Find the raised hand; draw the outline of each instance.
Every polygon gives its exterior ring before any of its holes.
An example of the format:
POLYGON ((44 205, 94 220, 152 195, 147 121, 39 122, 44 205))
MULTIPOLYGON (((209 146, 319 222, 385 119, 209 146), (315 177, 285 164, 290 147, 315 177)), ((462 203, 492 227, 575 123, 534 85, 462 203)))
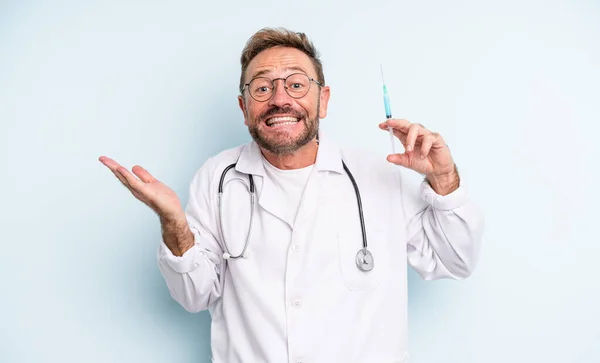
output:
POLYGON ((443 194, 447 194, 458 188, 459 180, 457 171, 449 149, 445 143, 441 135, 430 131, 418 123, 412 123, 406 120, 400 119, 389 119, 379 124, 379 128, 387 131, 388 127, 392 127, 394 134, 400 141, 404 147, 406 152, 388 155, 387 160, 392 163, 403 166, 425 175, 436 192, 443 194))
POLYGON ((137 165, 132 168, 132 173, 116 162, 108 157, 102 156, 98 160, 111 170, 124 186, 139 200, 148 206, 158 214, 161 219, 172 220, 181 220, 184 216, 184 212, 179 199, 174 191, 156 179, 145 169, 137 165))

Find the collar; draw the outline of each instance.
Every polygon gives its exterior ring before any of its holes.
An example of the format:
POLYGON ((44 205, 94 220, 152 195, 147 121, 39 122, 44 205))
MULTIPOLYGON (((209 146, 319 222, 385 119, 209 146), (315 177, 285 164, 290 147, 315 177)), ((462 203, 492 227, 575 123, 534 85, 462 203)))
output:
MULTIPOLYGON (((334 142, 327 138, 321 130, 319 130, 319 146, 316 157, 315 168, 319 171, 333 171, 342 174, 343 170, 341 152, 339 148, 334 142)), ((263 156, 259 147, 253 140, 245 145, 241 153, 235 168, 239 172, 252 175, 265 176, 265 172, 262 160, 263 156)))

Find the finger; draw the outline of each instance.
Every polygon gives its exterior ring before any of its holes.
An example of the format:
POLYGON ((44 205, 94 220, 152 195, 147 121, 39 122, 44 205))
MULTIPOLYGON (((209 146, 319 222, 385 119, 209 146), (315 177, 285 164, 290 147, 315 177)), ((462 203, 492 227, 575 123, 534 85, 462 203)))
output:
POLYGON ((105 156, 101 156, 99 159, 100 162, 106 166, 111 170, 114 172, 118 169, 117 168, 122 166, 112 159, 105 156))
POLYGON ((110 158, 104 156, 99 157, 99 161, 109 168, 113 173, 126 188, 133 192, 133 188, 129 181, 128 182, 126 175, 128 171, 119 164, 110 158), (125 173, 121 172, 125 169, 125 173))
POLYGON ((424 136, 422 141, 421 148, 421 158, 424 159, 427 157, 432 146, 436 139, 436 134, 432 133, 431 133, 424 136))
MULTIPOLYGON (((408 135, 406 134, 407 133, 397 129, 393 129, 393 132, 396 137, 400 140, 404 147, 405 145, 406 147, 406 136, 408 135)), ((386 122, 383 122, 378 125, 380 129, 385 131, 389 131, 389 127, 386 122)))
POLYGON ((145 183, 132 174, 126 169, 121 166, 117 168, 117 172, 122 175, 125 179, 129 187, 137 192, 141 194, 145 194, 143 192, 143 188, 145 185, 145 183))
POLYGON ((121 181, 124 186, 128 189, 135 198, 149 206, 150 206, 149 202, 147 197, 134 189, 134 188, 129 185, 129 183, 126 178, 117 171, 115 173, 121 181))
POLYGON ((425 129, 419 124, 414 123, 410 125, 407 135, 406 146, 406 152, 410 152, 415 149, 414 148, 418 136, 424 135, 425 129))
POLYGON ((404 132, 408 132, 409 128, 412 124, 412 123, 406 120, 402 119, 389 119, 384 122, 385 125, 387 130, 387 126, 391 127, 397 130, 403 131, 404 132))
POLYGON ((141 201, 145 203, 147 203, 147 198, 139 192, 134 189, 130 184, 126 177, 117 170, 114 173, 124 186, 131 192, 134 197, 141 201))
POLYGON ((133 192, 133 190, 129 184, 126 179, 119 171, 115 170, 114 169, 113 173, 126 188, 131 192, 133 192))
POLYGON ((381 130, 385 130, 387 131, 391 126, 388 125, 387 122, 383 122, 378 125, 381 130))
POLYGON ((146 183, 150 183, 156 181, 156 180, 147 170, 142 167, 138 165, 137 165, 132 168, 132 172, 144 182, 146 183))
POLYGON ((409 168, 410 166, 410 157, 406 154, 391 154, 387 156, 387 161, 388 161, 394 164, 403 166, 409 168))
POLYGON ((403 132, 398 130, 393 130, 394 134, 400 141, 405 148, 406 146, 407 134, 403 132))

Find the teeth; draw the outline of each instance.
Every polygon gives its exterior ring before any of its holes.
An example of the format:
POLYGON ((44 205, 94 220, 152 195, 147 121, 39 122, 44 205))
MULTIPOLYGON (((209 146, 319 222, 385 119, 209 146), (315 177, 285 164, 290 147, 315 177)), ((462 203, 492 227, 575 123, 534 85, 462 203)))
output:
POLYGON ((268 126, 273 126, 276 124, 277 126, 282 125, 292 125, 298 122, 298 119, 294 117, 287 116, 285 117, 274 117, 267 120, 267 122, 266 122, 268 126))

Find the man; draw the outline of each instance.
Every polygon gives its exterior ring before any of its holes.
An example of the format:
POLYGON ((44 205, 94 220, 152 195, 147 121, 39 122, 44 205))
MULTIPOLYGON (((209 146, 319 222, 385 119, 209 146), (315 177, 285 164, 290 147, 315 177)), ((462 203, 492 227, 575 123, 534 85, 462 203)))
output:
POLYGON ((305 34, 265 28, 250 38, 242 54, 239 104, 253 141, 210 158, 199 170, 191 183, 189 203, 184 211, 176 194, 138 165, 130 172, 109 158, 99 158, 135 196, 158 213, 164 237, 158 251, 158 265, 173 298, 192 313, 209 308, 212 319, 211 338, 214 363, 263 362, 341 362, 398 363, 407 361, 407 262, 425 279, 468 277, 476 264, 484 219, 467 197, 448 147, 441 136, 406 120, 388 120, 378 125, 383 131, 392 126, 406 153, 387 156, 387 161, 361 152, 340 149, 319 132, 319 120, 326 116, 330 94, 317 53, 305 34), (426 176, 419 189, 405 184, 402 177, 409 168, 426 176), (251 205, 247 188, 242 183, 255 187, 256 203, 251 205), (218 192, 224 184, 221 208, 218 192))

